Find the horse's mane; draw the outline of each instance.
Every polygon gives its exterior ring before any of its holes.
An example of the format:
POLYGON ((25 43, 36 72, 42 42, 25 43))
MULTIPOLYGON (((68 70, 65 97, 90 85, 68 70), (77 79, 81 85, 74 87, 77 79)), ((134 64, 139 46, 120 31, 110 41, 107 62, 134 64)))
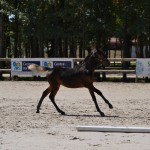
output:
POLYGON ((86 56, 83 62, 85 62, 93 55, 95 51, 93 51, 87 56, 86 56))

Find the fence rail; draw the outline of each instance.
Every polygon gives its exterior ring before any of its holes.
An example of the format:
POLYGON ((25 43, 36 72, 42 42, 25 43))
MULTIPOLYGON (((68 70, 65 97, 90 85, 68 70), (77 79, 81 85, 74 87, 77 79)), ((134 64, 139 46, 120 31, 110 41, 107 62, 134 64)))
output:
MULTIPOLYGON (((112 62, 116 61, 125 62, 136 61, 136 58, 108 58, 109 61, 114 61, 112 62)), ((74 63, 75 62, 79 61, 83 61, 85 59, 83 58, 73 58, 74 63)))
POLYGON ((11 61, 11 58, 0 58, 0 61, 11 61))
MULTIPOLYGON (((102 68, 95 70, 95 73, 99 73, 103 75, 102 76, 103 80, 106 79, 106 75, 109 74, 122 74, 123 81, 124 80, 128 79, 127 78, 127 74, 131 74, 136 75, 135 69, 135 65, 129 68, 125 69, 123 65, 123 62, 129 62, 135 64, 136 62, 136 58, 108 58, 111 63, 110 67, 102 68)), ((12 58, 0 58, 0 74, 2 77, 2 74, 10 74, 10 78, 11 76, 11 69, 9 64, 9 67, 7 68, 2 68, 1 62, 6 62, 10 64, 11 59, 12 58)), ((75 65, 83 61, 85 59, 83 58, 73 58, 74 65, 75 65)))
POLYGON ((8 68, 8 66, 4 68, 2 67, 3 65, 2 66, 1 62, 9 62, 10 64, 11 58, 0 58, 0 80, 3 78, 3 74, 9 74, 11 79, 11 70, 10 65, 8 68))

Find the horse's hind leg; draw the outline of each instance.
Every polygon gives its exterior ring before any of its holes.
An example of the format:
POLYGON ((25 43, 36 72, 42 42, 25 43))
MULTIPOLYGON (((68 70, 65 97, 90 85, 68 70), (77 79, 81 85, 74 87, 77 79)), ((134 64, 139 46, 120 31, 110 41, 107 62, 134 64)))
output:
POLYGON ((97 110, 101 115, 102 116, 104 117, 105 115, 100 109, 97 103, 97 101, 95 95, 93 91, 89 89, 89 91, 95 104, 95 106, 97 110))
POLYGON ((43 93, 37 106, 37 112, 35 113, 39 113, 40 108, 42 103, 44 99, 51 91, 50 85, 43 93))
POLYGON ((64 112, 59 108, 55 102, 55 94, 56 96, 58 89, 59 91, 59 87, 58 87, 54 89, 53 88, 49 97, 55 107, 57 111, 63 115, 65 115, 65 112, 64 112))
POLYGON ((97 89, 93 86, 93 91, 95 92, 102 97, 105 102, 105 104, 106 102, 111 110, 113 107, 111 103, 104 97, 101 91, 97 89))

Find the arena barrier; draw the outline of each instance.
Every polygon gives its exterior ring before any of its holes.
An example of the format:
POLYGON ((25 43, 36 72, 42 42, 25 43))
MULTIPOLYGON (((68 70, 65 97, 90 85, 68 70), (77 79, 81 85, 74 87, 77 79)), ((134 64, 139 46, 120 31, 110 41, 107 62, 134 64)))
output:
POLYGON ((77 129, 79 131, 94 132, 116 132, 131 133, 150 133, 150 128, 142 127, 122 127, 106 126, 78 126, 77 129))
MULTIPOLYGON (((0 79, 3 74, 9 74, 10 76, 10 78, 16 75, 25 75, 33 76, 36 75, 27 70, 27 65, 32 64, 30 63, 35 63, 39 64, 43 66, 52 68, 58 65, 60 65, 66 67, 72 67, 82 62, 84 58, 11 58, 0 58, 0 63, 4 61, 7 65, 6 66, 2 68, 0 64, 0 79), (56 63, 54 64, 52 63, 56 61, 56 63), (21 68, 22 66, 22 70, 21 68)), ((123 81, 126 81, 128 77, 128 75, 132 75, 137 83, 138 77, 146 77, 150 76, 150 59, 146 58, 141 59, 137 58, 109 58, 109 59, 111 63, 110 67, 102 68, 97 68, 95 71, 95 73, 97 73, 101 75, 103 80, 106 80, 107 76, 107 75, 112 74, 116 75, 121 73, 123 81), (126 63, 130 63, 130 67, 126 68, 124 66, 125 61, 126 63)))
POLYGON ((20 76, 18 75, 27 76, 45 76, 45 74, 40 74, 34 73, 29 70, 28 69, 27 67, 31 64, 36 64, 40 66, 48 67, 48 68, 52 69, 58 66, 61 66, 67 68, 73 68, 73 62, 72 58, 12 58, 11 61, 11 74, 12 78, 14 76, 20 76))

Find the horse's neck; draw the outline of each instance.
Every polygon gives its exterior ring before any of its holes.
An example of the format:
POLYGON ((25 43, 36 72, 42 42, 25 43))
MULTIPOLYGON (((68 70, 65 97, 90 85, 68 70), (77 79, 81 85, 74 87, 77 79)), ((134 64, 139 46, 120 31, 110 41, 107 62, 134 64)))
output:
POLYGON ((87 70, 90 71, 93 75, 95 68, 94 63, 92 59, 88 56, 87 56, 82 63, 82 64, 77 65, 73 68, 77 71, 87 70))
POLYGON ((88 61, 84 62, 80 65, 79 70, 88 70, 92 73, 94 73, 95 68, 92 62, 91 61, 88 61))

